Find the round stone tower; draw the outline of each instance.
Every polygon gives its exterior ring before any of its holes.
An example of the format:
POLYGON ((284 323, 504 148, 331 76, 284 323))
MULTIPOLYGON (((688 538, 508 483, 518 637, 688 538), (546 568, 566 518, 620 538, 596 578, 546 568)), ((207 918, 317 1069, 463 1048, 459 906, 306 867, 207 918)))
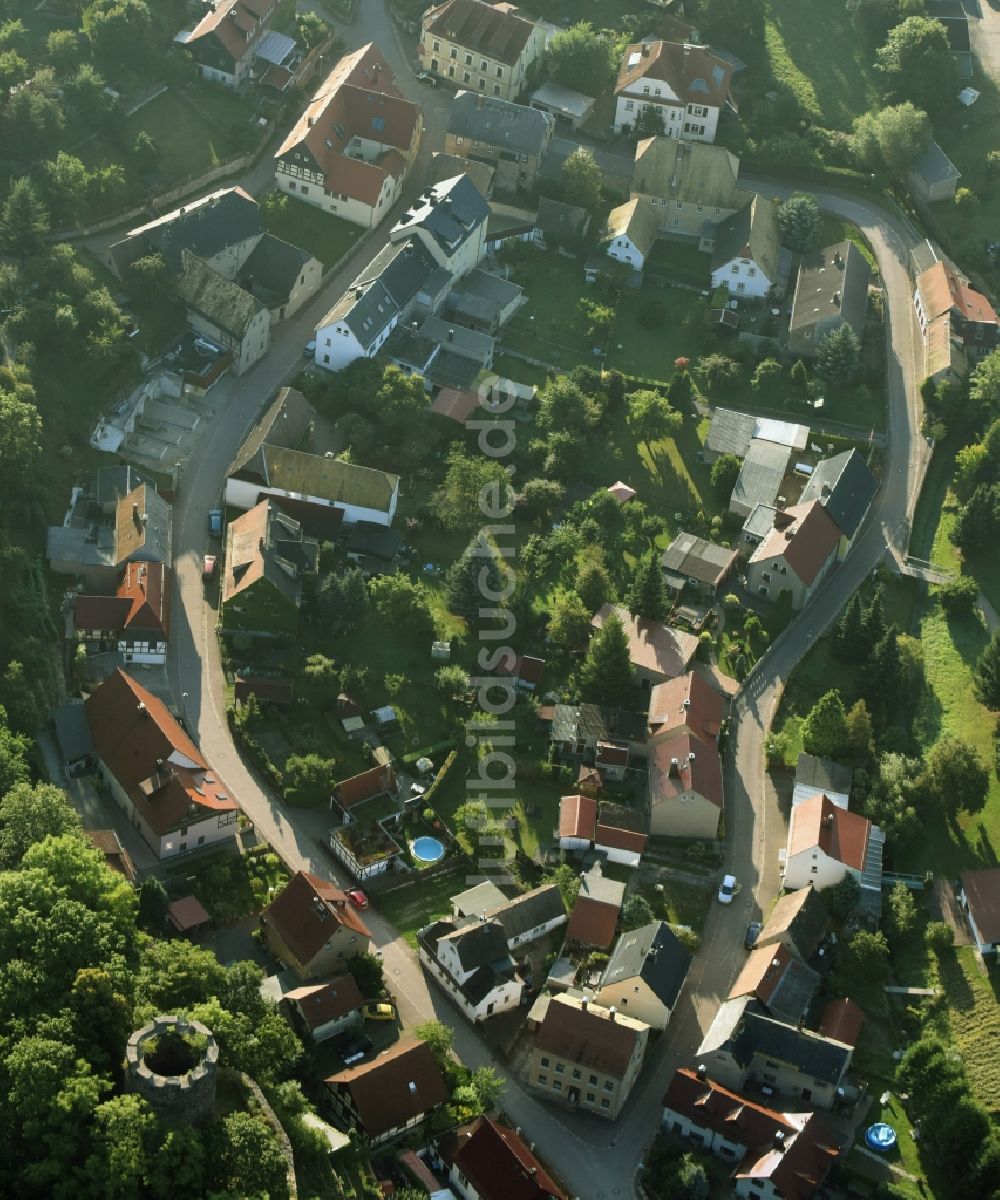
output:
POLYGON ((147 1100, 157 1115, 168 1121, 194 1123, 207 1119, 214 1110, 218 1056, 218 1046, 211 1032, 202 1023, 184 1017, 160 1015, 132 1034, 127 1045, 127 1069, 129 1088, 147 1100))

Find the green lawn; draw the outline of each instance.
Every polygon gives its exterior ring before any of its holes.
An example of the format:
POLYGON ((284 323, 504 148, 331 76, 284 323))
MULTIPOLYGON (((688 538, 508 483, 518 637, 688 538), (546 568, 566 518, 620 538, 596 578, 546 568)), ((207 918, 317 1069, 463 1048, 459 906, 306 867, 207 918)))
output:
POLYGON ((946 956, 941 963, 941 979, 945 989, 948 1019, 952 1036, 961 1054, 973 1092, 995 1117, 1000 1111, 1000 1056, 996 1053, 1000 1040, 1000 1005, 997 998, 998 979, 995 965, 991 976, 984 976, 980 971, 971 947, 961 947, 951 956, 946 956))
POLYGON ((266 227, 275 236, 309 251, 328 269, 345 254, 364 232, 362 227, 294 199, 288 199, 279 209, 263 208, 266 227))
POLYGON ((820 223, 817 241, 820 246, 827 246, 836 244, 846 240, 852 241, 862 253, 873 269, 877 266, 874 255, 860 230, 855 224, 843 220, 829 213, 821 213, 820 223))
POLYGON ((982 256, 984 240, 996 240, 1000 211, 1000 192, 987 174, 986 159, 988 152, 997 148, 995 134, 1000 118, 1000 92, 991 78, 978 71, 973 85, 981 94, 973 108, 960 110, 953 118, 940 121, 935 127, 935 136, 939 144, 962 174, 959 186, 971 189, 981 201, 974 209, 959 209, 951 202, 943 201, 932 205, 932 211, 955 243, 956 252, 969 259, 963 266, 973 270, 982 256))
POLYGON ((626 290, 623 294, 610 340, 606 366, 633 375, 654 380, 666 381, 673 375, 675 358, 682 356, 695 357, 698 348, 692 336, 684 327, 684 322, 691 312, 704 307, 704 302, 697 292, 685 288, 659 287, 648 282, 638 291, 626 290), (659 316, 653 328, 645 327, 639 316, 653 307, 659 316))
POLYGON ((246 107, 234 97, 214 95, 224 89, 198 90, 189 102, 174 90, 170 89, 143 107, 128 120, 126 127, 126 143, 131 145, 141 131, 148 133, 160 150, 159 174, 165 179, 181 180, 216 166, 236 152, 232 126, 250 119, 246 107), (203 111, 220 124, 200 116, 203 111))
POLYGON ((709 883, 703 887, 679 882, 674 880, 665 879, 654 885, 645 885, 639 890, 650 904, 655 917, 668 923, 688 926, 697 933, 701 932, 712 899, 713 887, 709 883), (662 888, 662 892, 655 889, 662 888))
POLYGON ((450 897, 468 888, 463 872, 459 870, 447 872, 428 878, 419 878, 377 897, 374 902, 377 909, 396 929, 412 948, 416 949, 416 933, 426 925, 451 913, 450 897))
POLYGON ((858 34, 856 27, 845 15, 842 5, 823 0, 766 0, 766 47, 771 69, 778 83, 788 88, 796 97, 808 116, 820 123, 834 128, 849 129, 853 118, 876 104, 878 100, 872 54, 858 34))
POLYGON ((661 275, 702 288, 706 287, 711 275, 711 256, 706 252, 700 250, 696 241, 661 238, 655 243, 646 265, 647 271, 655 275, 661 275))

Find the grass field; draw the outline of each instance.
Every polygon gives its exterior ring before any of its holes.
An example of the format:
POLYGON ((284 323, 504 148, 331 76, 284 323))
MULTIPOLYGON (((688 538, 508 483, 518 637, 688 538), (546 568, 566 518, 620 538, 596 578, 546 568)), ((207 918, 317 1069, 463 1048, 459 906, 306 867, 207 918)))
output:
POLYGON ((959 187, 970 188, 979 199, 978 206, 960 209, 951 202, 943 201, 933 205, 933 213, 970 261, 964 263, 965 268, 974 269, 986 242, 996 240, 1000 213, 1000 191, 987 172, 986 155, 996 147, 995 131, 1000 120, 1000 94, 994 81, 986 74, 977 71, 974 87, 981 93, 973 109, 961 109, 952 121, 941 121, 935 132, 940 145, 962 174, 959 187))
POLYGON ((468 886, 461 871, 451 871, 428 878, 421 878, 378 896, 374 902, 377 909, 404 938, 412 948, 416 949, 416 933, 427 924, 450 913, 450 898, 468 886))
POLYGON ((854 24, 845 18, 843 6, 823 0, 766 0, 766 49, 772 72, 777 82, 790 90, 809 117, 832 128, 849 129, 853 118, 873 106, 879 100, 872 67, 873 55, 860 37, 854 24))
POLYGON ((941 961, 941 981, 945 990, 950 1031, 962 1057, 973 1092, 995 1117, 1000 1111, 1000 1057, 996 1054, 1000 1035, 1000 1007, 996 990, 1000 985, 994 965, 991 976, 984 976, 979 969, 971 947, 959 947, 953 957, 947 956, 941 961))
MULTIPOLYGON (((236 152, 232 126, 248 119, 247 109, 239 100, 227 94, 218 96, 199 91, 190 102, 173 90, 168 90, 135 113, 127 122, 127 142, 130 146, 141 131, 148 133, 161 152, 159 172, 165 179, 180 179, 198 174, 218 164, 236 152)), ((222 94, 223 89, 213 89, 222 94)))
POLYGON ((278 210, 263 208, 266 227, 271 234, 311 252, 327 269, 337 262, 353 245, 364 232, 363 228, 294 199, 290 199, 278 210))
POLYGON ((626 291, 622 296, 609 344, 606 366, 630 374, 655 380, 668 380, 674 372, 674 360, 680 356, 693 356, 698 350, 684 329, 684 322, 693 309, 702 307, 703 302, 697 292, 678 287, 659 287, 647 282, 639 291, 626 291), (658 324, 650 330, 640 322, 640 314, 651 306, 656 306, 659 314, 658 324))

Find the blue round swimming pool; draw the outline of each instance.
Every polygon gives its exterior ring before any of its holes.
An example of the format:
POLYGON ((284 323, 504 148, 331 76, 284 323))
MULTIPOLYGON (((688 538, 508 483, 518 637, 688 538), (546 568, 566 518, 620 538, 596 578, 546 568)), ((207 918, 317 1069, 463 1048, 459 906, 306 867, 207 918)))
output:
POLYGON ((865 1139, 868 1146, 873 1150, 885 1152, 893 1148, 897 1140, 896 1132, 891 1126, 883 1122, 879 1122, 870 1126, 866 1132, 865 1139))
POLYGON ((422 836, 415 839, 412 843, 412 854, 422 862, 432 863, 437 861, 443 857, 445 851, 442 843, 439 839, 429 836, 422 836))

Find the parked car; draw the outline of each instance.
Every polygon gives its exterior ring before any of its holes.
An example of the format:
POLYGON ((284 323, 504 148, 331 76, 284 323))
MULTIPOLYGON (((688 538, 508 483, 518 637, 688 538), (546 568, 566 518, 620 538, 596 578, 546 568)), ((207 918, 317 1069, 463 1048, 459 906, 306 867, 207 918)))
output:
POLYGON ((437 87, 439 82, 436 76, 426 71, 422 71, 416 74, 417 81, 433 87, 437 87))
POLYGON ((217 567, 217 557, 214 555, 205 555, 203 559, 203 565, 202 578, 205 580, 211 580, 215 575, 217 567))
POLYGON ((214 508, 209 511, 208 518, 210 535, 214 537, 221 537, 222 529, 223 514, 221 508, 214 508))
POLYGON ((382 1021, 394 1021, 396 1017, 395 1011, 393 1005, 386 1003, 370 1003, 363 1006, 362 1015, 365 1020, 382 1021))
POLYGON ((718 899, 720 903, 727 904, 731 903, 737 890, 737 885, 735 876, 726 874, 724 877, 718 891, 718 899))
POLYGON ((369 901, 365 893, 359 889, 351 889, 346 894, 351 904, 361 912, 369 908, 369 901))
POLYGON ((316 347, 317 344, 315 339, 311 339, 306 345, 303 350, 303 358, 311 359, 315 357, 316 347))
POLYGON ((374 1046, 372 1039, 363 1035, 348 1034, 341 1035, 334 1040, 334 1047, 345 1065, 351 1065, 364 1059, 366 1055, 370 1053, 374 1046))
POLYGON ((748 924, 745 934, 744 941, 744 948, 749 951, 755 948, 763 926, 761 922, 753 921, 748 924))

